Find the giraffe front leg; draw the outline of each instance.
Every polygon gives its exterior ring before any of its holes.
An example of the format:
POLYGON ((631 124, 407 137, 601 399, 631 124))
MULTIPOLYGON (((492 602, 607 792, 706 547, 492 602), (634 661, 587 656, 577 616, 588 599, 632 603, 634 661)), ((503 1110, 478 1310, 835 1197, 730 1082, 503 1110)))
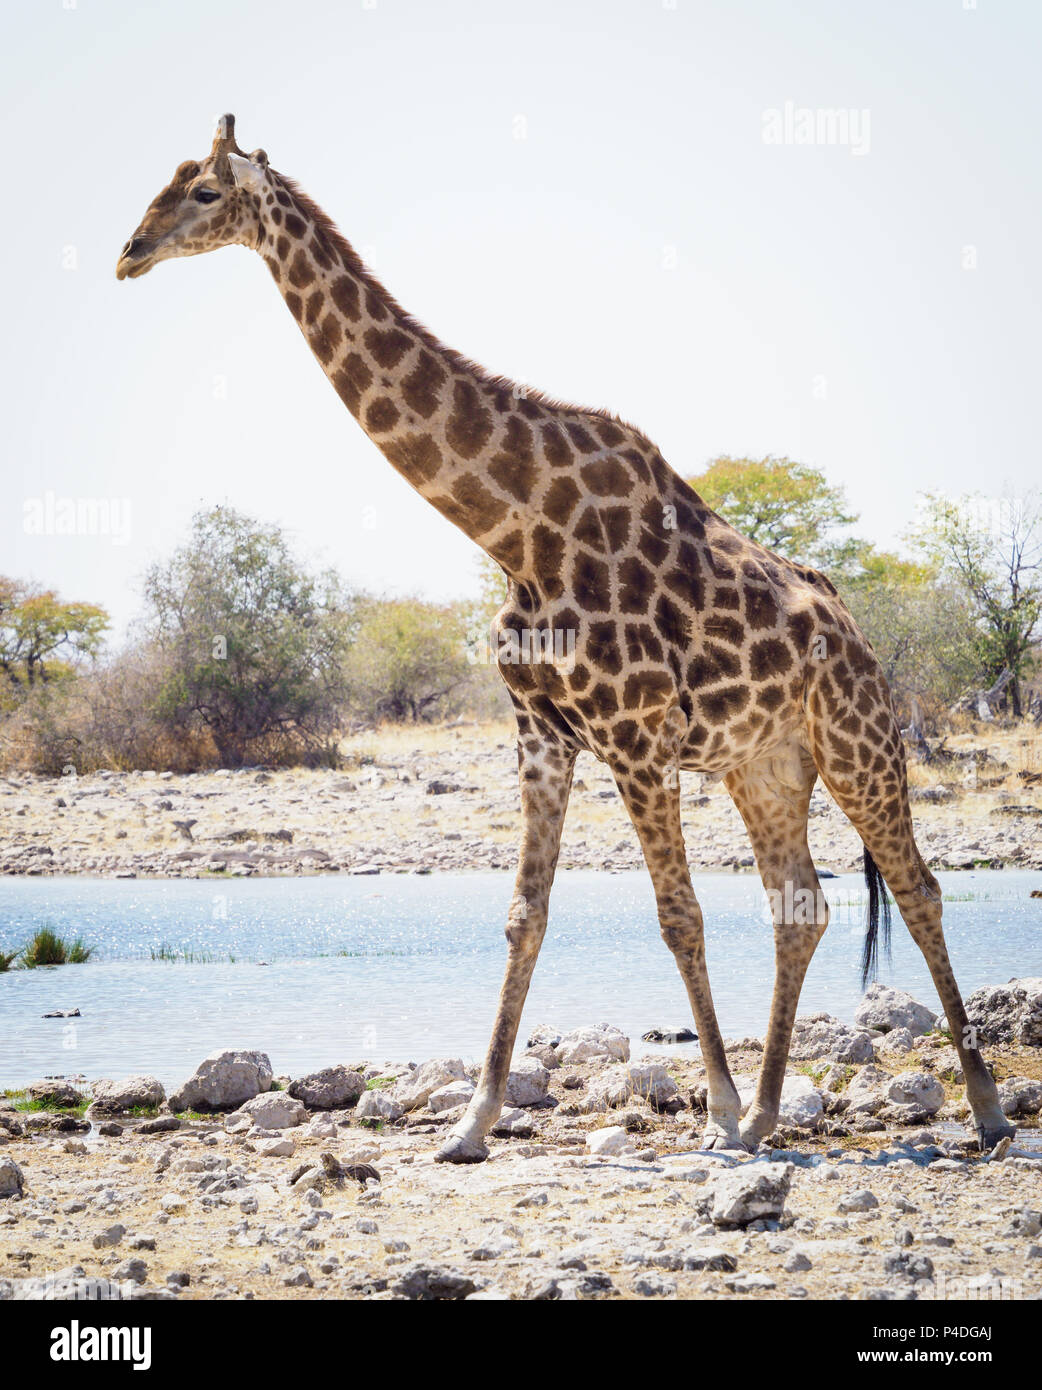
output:
POLYGON ((770 907, 775 939, 775 978, 768 1029, 754 1099, 740 1129, 744 1141, 753 1149, 776 1128, 796 1011, 807 968, 829 921, 828 909, 807 843, 807 820, 809 803, 817 773, 808 751, 798 739, 773 749, 770 755, 731 772, 724 781, 747 827, 770 907))
POLYGON ((478 1086, 462 1120, 456 1125, 435 1155, 438 1162, 479 1163, 489 1156, 484 1137, 501 1112, 521 1014, 546 927, 550 891, 556 867, 576 752, 548 740, 537 743, 531 735, 519 740, 519 768, 521 788, 522 836, 519 867, 507 925, 508 960, 490 1043, 478 1086))

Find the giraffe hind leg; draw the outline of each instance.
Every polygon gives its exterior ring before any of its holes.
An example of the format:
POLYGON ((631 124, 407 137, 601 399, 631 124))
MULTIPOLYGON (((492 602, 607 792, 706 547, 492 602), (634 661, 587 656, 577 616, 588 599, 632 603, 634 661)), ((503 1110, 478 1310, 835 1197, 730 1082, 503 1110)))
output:
MULTIPOLYGON (((1001 1110, 997 1089, 980 1052, 975 1029, 971 1028, 948 954, 942 926, 942 896, 939 884, 922 859, 915 841, 908 799, 904 751, 895 717, 888 703, 890 728, 887 737, 879 740, 872 752, 871 765, 853 773, 846 758, 837 760, 836 743, 818 705, 812 698, 809 709, 810 742, 820 776, 861 837, 867 853, 866 865, 877 866, 930 970, 966 1079, 966 1090, 982 1151, 990 1150, 1000 1140, 1016 1133, 1001 1110)), ((868 942, 863 965, 873 965, 868 942)))

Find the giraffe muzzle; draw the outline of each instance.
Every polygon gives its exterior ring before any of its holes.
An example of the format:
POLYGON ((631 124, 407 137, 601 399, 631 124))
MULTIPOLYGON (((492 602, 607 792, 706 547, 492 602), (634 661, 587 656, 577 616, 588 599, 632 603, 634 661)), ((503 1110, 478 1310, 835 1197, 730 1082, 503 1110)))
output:
POLYGON ((149 270, 154 263, 154 257, 150 244, 142 238, 136 237, 128 241, 121 252, 116 269, 117 279, 135 278, 149 270))

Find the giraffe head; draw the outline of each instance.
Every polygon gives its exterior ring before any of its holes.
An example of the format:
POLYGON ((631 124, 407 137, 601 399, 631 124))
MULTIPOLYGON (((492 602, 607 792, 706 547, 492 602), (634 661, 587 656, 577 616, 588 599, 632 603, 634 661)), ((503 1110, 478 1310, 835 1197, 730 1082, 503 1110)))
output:
POLYGON ((196 255, 230 244, 254 245, 258 229, 258 196, 269 181, 266 153, 259 149, 247 157, 235 142, 233 115, 225 115, 220 119, 210 155, 203 162, 187 161, 178 166, 173 178, 148 207, 143 218, 120 254, 116 270, 118 280, 143 275, 161 260, 196 255))

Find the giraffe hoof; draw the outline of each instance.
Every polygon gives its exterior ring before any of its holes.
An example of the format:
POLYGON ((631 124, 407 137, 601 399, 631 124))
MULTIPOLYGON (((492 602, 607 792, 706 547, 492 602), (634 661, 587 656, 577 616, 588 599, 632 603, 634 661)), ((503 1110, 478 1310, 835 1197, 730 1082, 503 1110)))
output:
POLYGON ((977 1125, 976 1131, 981 1154, 989 1154, 1004 1139, 1012 1139, 1016 1134, 1016 1127, 1009 1124, 991 1126, 977 1125))
POLYGON ((484 1145, 476 1144, 460 1135, 451 1135, 435 1154, 435 1162, 447 1162, 459 1164, 477 1163, 485 1161, 488 1157, 488 1150, 484 1145))
POLYGON ((704 1135, 700 1146, 702 1150, 749 1152, 749 1147, 738 1135, 730 1136, 723 1131, 715 1130, 711 1132, 707 1129, 704 1135))

